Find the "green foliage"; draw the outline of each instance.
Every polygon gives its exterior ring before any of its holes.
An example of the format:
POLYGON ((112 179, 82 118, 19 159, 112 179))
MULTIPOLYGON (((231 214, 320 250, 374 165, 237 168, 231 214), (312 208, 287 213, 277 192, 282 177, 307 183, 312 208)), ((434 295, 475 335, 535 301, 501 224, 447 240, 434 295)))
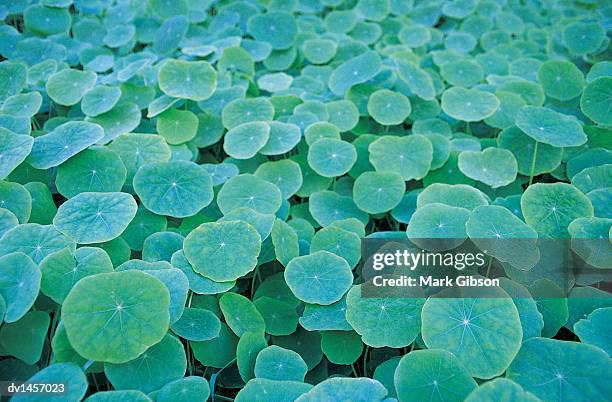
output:
MULTIPOLYGON (((609 7, 599 0, 561 2, 353 0, 173 0, 122 1, 16 0, 0 3, 0 355, 0 379, 33 383, 67 382, 66 401, 189 401, 193 400, 280 401, 530 401, 603 400, 610 394, 610 296, 604 285, 610 278, 612 203, 612 64, 610 60, 609 7), (484 296, 469 288, 441 294, 436 285, 399 286, 401 281, 457 272, 443 263, 386 266, 380 273, 394 282, 378 287, 372 254, 394 251, 402 243, 410 253, 483 253, 483 265, 455 269, 480 281, 501 281, 484 296)), ((14 395, 11 400, 48 400, 50 395, 14 395)))

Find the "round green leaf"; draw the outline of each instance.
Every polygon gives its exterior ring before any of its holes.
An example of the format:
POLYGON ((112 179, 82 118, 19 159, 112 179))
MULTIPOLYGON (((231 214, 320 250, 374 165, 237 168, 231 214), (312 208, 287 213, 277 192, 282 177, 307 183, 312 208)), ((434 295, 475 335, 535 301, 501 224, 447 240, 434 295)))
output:
POLYGON ((381 70, 381 60, 379 54, 373 51, 368 51, 344 62, 333 71, 329 79, 329 87, 334 94, 342 96, 354 85, 365 82, 374 77, 381 70))
POLYGON ((309 212, 317 223, 322 226, 326 226, 337 220, 341 220, 351 218, 356 218, 365 224, 368 220, 368 215, 357 207, 350 196, 344 196, 332 191, 320 191, 311 195, 309 201, 309 212))
POLYGON ((222 111, 222 118, 223 126, 229 130, 243 123, 258 121, 269 121, 273 119, 275 110, 273 104, 268 100, 264 98, 251 98, 249 99, 236 99, 229 103, 222 111))
POLYGON ((361 258, 361 238, 356 234, 339 226, 333 224, 318 231, 311 240, 310 251, 312 253, 319 251, 327 251, 343 258, 348 263, 351 268, 355 267, 361 258))
POLYGON ((274 248, 274 252, 278 261, 285 267, 291 260, 299 255, 299 246, 297 234, 293 228, 280 219, 276 219, 273 225, 271 233, 271 238, 274 248))
POLYGON ((261 247, 261 238, 255 229, 247 223, 242 221, 228 221, 230 222, 204 223, 188 234, 184 242, 184 252, 186 257, 195 271, 217 282, 232 281, 250 272, 255 268, 261 247))
POLYGON ((494 380, 484 383, 468 395, 466 402, 537 402, 541 400, 532 394, 523 390, 521 386, 513 381, 503 378, 496 378, 494 380))
POLYGON ((382 172, 391 172, 399 174, 405 181, 419 179, 423 178, 429 170, 433 159, 433 145, 424 135, 411 135, 406 137, 384 136, 373 142, 369 145, 370 161, 377 171, 382 172))
POLYGON ((291 197, 293 195, 299 190, 303 183, 303 179, 301 170, 299 164, 290 160, 280 160, 278 161, 274 161, 266 162, 259 166, 255 172, 254 175, 275 184, 279 189, 284 199, 291 197))
POLYGON ((35 138, 31 152, 26 161, 33 167, 39 169, 46 169, 57 166, 83 150, 101 140, 104 136, 104 131, 102 127, 97 124, 85 122, 75 121, 62 124, 49 133, 35 138))
POLYGON ((301 133, 299 127, 293 124, 279 122, 277 121, 272 121, 268 123, 269 129, 269 138, 267 142, 258 152, 264 155, 280 155, 288 152, 297 145, 301 137, 301 133))
POLYGON ((451 206, 463 208, 470 210, 482 205, 488 205, 489 201, 486 195, 477 189, 468 185, 460 184, 451 185, 442 183, 433 183, 425 188, 418 196, 417 201, 417 208, 420 208, 428 204, 439 203, 451 206))
POLYGON ((544 90, 547 96, 558 100, 565 101, 572 99, 580 95, 585 83, 584 77, 581 71, 573 64, 567 61, 557 61, 551 60, 543 63, 540 67, 537 74, 537 78, 544 90))
POLYGON ((321 333, 321 349, 330 362, 337 364, 343 364, 345 365, 352 364, 361 356, 363 348, 363 344, 359 335, 352 331, 325 331, 321 333))
POLYGON ((305 58, 309 61, 314 64, 324 64, 331 60, 336 53, 337 49, 337 44, 333 40, 327 39, 310 39, 305 41, 302 45, 302 49, 305 58))
POLYGON ((114 388, 119 390, 126 389, 136 389, 146 393, 156 390, 169 382, 181 379, 184 375, 187 367, 187 363, 184 348, 179 339, 167 333, 162 340, 149 348, 138 357, 127 362, 117 364, 106 362, 104 365, 104 373, 114 388), (142 369, 146 366, 146 370, 142 369))
POLYGON ((580 106, 583 113, 596 123, 604 125, 608 125, 612 124, 612 119, 609 112, 612 107, 611 99, 610 101, 612 90, 612 77, 606 77, 608 76, 595 79, 586 86, 580 100, 580 106))
POLYGON ((353 276, 350 268, 346 260, 327 251, 318 251, 310 255, 297 257, 290 261, 284 272, 284 276, 288 286, 296 297, 304 302, 324 305, 328 305, 338 301, 350 288, 353 280, 353 276))
POLYGON ((400 360, 394 375, 394 382, 399 400, 423 400, 452 401, 461 402, 473 390, 477 388, 477 384, 456 356, 447 351, 438 349, 411 351, 400 360))
POLYGON ((280 191, 274 184, 250 174, 243 174, 230 178, 223 186, 217 196, 217 203, 222 213, 226 214, 234 209, 244 207, 250 208, 260 213, 267 214, 273 214, 277 212, 281 205, 282 196, 280 191))
POLYGON ((7 181, 0 181, 0 207, 1 207, 13 213, 17 218, 20 223, 25 223, 29 221, 32 208, 32 198, 30 194, 24 186, 20 184, 7 181))
POLYGON ((298 28, 295 19, 291 14, 281 11, 270 11, 264 14, 257 14, 248 19, 247 30, 256 40, 270 43, 273 49, 286 49, 293 45, 298 28))
MULTIPOLYGON (((67 401, 76 402, 82 400, 86 393, 88 388, 88 382, 86 377, 80 367, 72 363, 58 363, 48 366, 31 377, 26 383, 27 388, 29 383, 33 385, 40 384, 64 384, 66 392, 61 398, 67 401)), ((48 400, 49 395, 39 394, 32 395, 30 394, 21 394, 19 395, 14 395, 11 399, 15 401, 38 401, 42 402, 48 400)))
POLYGON ((131 195, 119 192, 109 193, 86 192, 78 194, 61 205, 53 221, 54 226, 61 232, 81 244, 88 244, 109 241, 119 236, 127 227, 136 214, 137 208, 136 202, 131 195))
POLYGON ((40 311, 30 311, 17 321, 12 323, 5 323, 0 330, 0 345, 5 353, 18 358, 28 364, 34 364, 40 360, 42 354, 47 332, 49 328, 50 320, 48 313, 40 311), (26 335, 27 339, 23 340, 26 335))
POLYGON ((536 230, 539 234, 548 237, 557 237, 562 238, 568 236, 567 226, 576 218, 593 216, 593 208, 590 200, 582 193, 572 185, 564 183, 538 183, 528 187, 521 197, 521 209, 526 223, 536 230))
POLYGON ((121 400, 127 402, 150 402, 152 399, 142 392, 137 390, 122 390, 120 391, 102 391, 92 394, 85 399, 88 402, 112 402, 117 400, 121 400))
POLYGON ((586 142, 587 138, 579 122, 572 116, 562 114, 545 107, 533 106, 526 106, 518 112, 515 123, 523 132, 537 141, 557 147, 569 147, 582 145, 586 142))
POLYGON ((104 147, 94 147, 83 151, 71 158, 60 166, 58 170, 55 182, 59 193, 65 197, 70 198, 80 193, 87 192, 117 192, 121 191, 127 177, 127 171, 120 157, 114 152, 104 147))
POLYGON ((486 291, 493 297, 475 298, 429 298, 423 307, 422 314, 422 337, 428 348, 439 348, 453 353, 471 376, 486 379, 494 377, 503 373, 513 360, 520 348, 522 339, 522 329, 517 309, 512 301, 503 290, 491 288, 486 291))
POLYGON ((411 107, 410 100, 404 95, 400 93, 385 89, 381 89, 373 93, 369 98, 367 108, 369 115, 377 122, 382 125, 397 125, 402 123, 407 118, 411 111, 411 107))
POLYGON ((160 67, 158 75, 159 87, 165 94, 172 97, 201 101, 211 97, 217 86, 217 76, 215 71, 211 65, 205 61, 190 61, 170 59, 164 63, 160 67))
POLYGON ((67 248, 61 250, 49 255, 43 259, 39 265, 40 270, 42 274, 41 287, 41 291, 59 304, 61 304, 75 284, 82 278, 100 273, 109 272, 113 272, 113 265, 107 253, 102 249, 91 247, 80 247, 73 253, 67 248))
POLYGON ((610 228, 612 227, 612 219, 591 217, 583 217, 573 220, 568 227, 568 231, 572 238, 571 245, 572 250, 585 262, 591 266, 599 268, 610 268, 612 259, 612 245, 610 241, 605 241, 609 239, 610 228))
POLYGON ((148 274, 133 270, 123 272, 103 273, 81 279, 73 288, 65 299, 62 310, 62 319, 70 342, 76 351, 84 357, 96 361, 115 363, 125 363, 138 357, 150 347, 160 342, 168 330, 169 320, 170 295, 167 288, 161 281, 148 274), (138 283, 138 291, 133 291, 133 283, 138 283))
POLYGON ((221 329, 218 337, 214 338, 211 340, 199 342, 190 342, 195 358, 203 364, 203 365, 218 368, 223 368, 233 360, 236 356, 236 350, 238 339, 225 323, 221 323, 221 329))
POLYGON ((295 400, 301 395, 312 389, 312 385, 303 382, 291 381, 277 381, 261 378, 255 378, 248 381, 244 388, 239 391, 235 399, 236 402, 281 402, 295 400))
POLYGON ((607 394, 609 387, 607 375, 612 369, 612 364, 607 354, 598 348, 580 343, 540 338, 533 338, 524 342, 520 351, 506 373, 506 377, 515 381, 522 386, 524 390, 530 392, 545 401, 566 401, 570 400, 581 401, 596 400, 607 394))
POLYGON ((336 400, 340 396, 344 399, 357 402, 376 401, 383 401, 388 392, 383 385, 377 381, 366 377, 355 378, 339 377, 332 377, 321 382, 309 391, 298 398, 295 402, 313 402, 325 400, 336 400))
POLYGON ((193 139, 196 135, 198 127, 199 121, 196 115, 190 111, 186 110, 169 109, 159 115, 157 121, 156 128, 160 135, 165 139, 168 144, 174 145, 181 144, 193 139))
POLYGON ((236 357, 238 370, 242 379, 247 382, 255 376, 254 370, 257 354, 268 346, 266 339, 263 333, 246 332, 239 339, 236 350, 236 357))
POLYGON ((600 45, 605 39, 605 30, 597 22, 581 21, 576 21, 564 26, 562 33, 562 38, 565 45, 572 54, 579 56, 594 52, 599 49, 600 45))
POLYGON ((22 252, 32 259, 36 264, 40 263, 47 255, 68 247, 73 251, 77 248, 75 242, 60 232, 53 225, 44 225, 28 223, 16 227, 8 231, 0 240, 0 255, 3 255, 15 252, 22 252))
POLYGON ((270 126, 264 122, 247 122, 231 128, 225 135, 223 146, 224 151, 230 156, 237 159, 247 159, 251 158, 268 143, 270 136, 270 126))
POLYGON ((317 141, 310 146, 308 152, 308 163, 317 174, 326 177, 330 177, 341 176, 348 172, 355 162, 357 157, 355 147, 351 144, 341 140, 328 138, 324 138, 317 141))
POLYGON ((439 203, 430 203, 416 209, 408 223, 406 231, 407 237, 413 242, 421 247, 429 249, 449 250, 458 246, 464 242, 467 237, 465 225, 469 216, 469 210, 461 207, 457 207, 439 203))
POLYGON ((41 272, 31 259, 26 255, 20 252, 14 252, 0 257, 0 294, 5 304, 5 312, 2 317, 6 323, 12 323, 17 321, 24 316, 34 303, 39 292, 41 279, 41 272))
POLYGON ((189 402, 195 400, 208 400, 210 393, 210 386, 208 382, 205 378, 196 376, 189 376, 168 383, 162 387, 160 391, 156 395, 156 401, 163 402, 189 402))
POLYGON ((453 87, 448 89, 442 94, 441 103, 442 110, 450 116, 458 120, 470 122, 483 120, 493 115, 497 110, 500 104, 499 99, 491 93, 476 89, 467 89, 460 87, 453 87))
POLYGON ((156 214, 182 218, 194 215, 203 208, 210 204, 213 198, 212 182, 210 177, 205 170, 195 163, 186 161, 173 161, 169 162, 151 163, 141 167, 134 177, 133 182, 134 190, 145 207, 156 214))
POLYGON ((516 178, 518 167, 517 161, 512 153, 505 149, 491 147, 481 151, 465 151, 460 153, 458 163, 459 168, 466 176, 484 183, 494 188, 503 187, 513 182, 516 178))
POLYGON ((365 344, 377 348, 387 346, 397 348, 407 346, 415 340, 420 330, 421 322, 421 309, 425 301, 423 297, 422 291, 412 290, 410 294, 403 295, 399 297, 362 297, 362 285, 352 286, 347 295, 346 319, 349 323, 360 336, 365 344))
POLYGON ((262 316, 265 322, 266 333, 276 336, 290 335, 296 330, 298 322, 298 316, 294 305, 266 296, 261 296, 254 300, 254 303, 257 309, 262 316))
POLYGON ((0 208, 0 237, 2 237, 6 232, 15 227, 19 225, 18 219, 13 212, 9 210, 4 208, 0 208))
POLYGON ((263 318, 254 305, 248 298, 233 292, 229 292, 222 295, 219 301, 219 306, 224 316, 226 322, 235 334, 239 337, 248 332, 263 333, 265 329, 265 323, 263 318))
POLYGON ((37 92, 31 92, 27 93, 14 95, 6 99, 1 109, 2 113, 18 117, 23 117, 30 118, 38 112, 42 103, 42 96, 37 92))
POLYGON ((64 106, 71 106, 79 102, 84 95, 95 86, 97 75, 91 71, 83 71, 69 68, 60 71, 50 76, 45 86, 48 95, 54 102, 64 106))
POLYGON ((4 179, 6 177, 18 166, 24 161, 32 149, 34 139, 29 136, 16 134, 9 130, 0 127, 0 161, 2 161, 0 168, 0 179, 4 179))
POLYGON ((128 173, 127 180, 130 182, 140 167, 148 163, 159 162, 166 162, 170 160, 171 152, 169 147, 162 136, 149 134, 124 134, 119 137, 109 145, 110 149, 119 155, 125 166, 128 173))
POLYGON ((81 109, 85 115, 94 117, 109 111, 117 104, 121 96, 121 89, 117 87, 101 85, 96 87, 85 93, 81 102, 81 109))
MULTIPOLYGON (((415 95, 425 100, 433 100, 435 97, 435 90, 432 78, 427 72, 410 62, 399 61, 397 62, 398 68, 397 72, 399 77, 415 95)), ((400 41, 401 39, 402 32, 406 33, 405 30, 411 30, 412 27, 404 27, 400 33, 400 41)), ((424 29, 428 36, 430 31, 423 27, 417 27, 421 29, 424 29)), ((416 39, 416 37, 409 40, 416 39)))
POLYGON ((260 351, 257 356, 254 368, 254 373, 257 378, 264 378, 272 380, 285 381, 303 381, 308 369, 306 364, 299 354, 291 350, 274 345, 272 345, 260 351))
POLYGON ((469 218, 465 225, 467 233, 473 242, 482 250, 486 250, 487 254, 496 258, 500 261, 509 263, 514 267, 524 270, 529 270, 534 267, 541 257, 537 245, 538 233, 507 209, 501 206, 488 205, 477 207, 471 211, 469 218), (500 239, 513 239, 504 241, 500 239))
POLYGON ((529 175, 533 172, 534 176, 554 171, 560 164, 562 159, 563 149, 539 142, 527 135, 514 125, 500 132, 497 139, 498 146, 512 152, 516 160, 518 173, 525 175, 529 175))
POLYGON ((612 309, 611 307, 595 309, 586 319, 579 320, 574 326, 574 331, 581 341, 581 342, 601 348, 609 355, 612 351, 612 343, 609 336, 610 332, 610 324, 612 316, 612 309))

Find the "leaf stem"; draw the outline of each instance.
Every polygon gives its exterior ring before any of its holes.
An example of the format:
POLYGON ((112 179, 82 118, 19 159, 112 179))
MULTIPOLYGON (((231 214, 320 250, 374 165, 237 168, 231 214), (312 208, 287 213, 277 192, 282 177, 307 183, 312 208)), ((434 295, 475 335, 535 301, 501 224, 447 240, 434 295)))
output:
POLYGON ((227 397, 219 395, 214 395, 214 399, 216 399, 226 401, 234 401, 234 399, 227 397))
POLYGON ((357 378, 360 376, 357 373, 356 369, 355 368, 354 363, 352 364, 351 365, 352 372, 355 378, 357 378))
POLYGON ((370 348, 368 345, 366 345, 363 356, 363 369, 364 377, 367 377, 367 358, 370 348))
POLYGON ((493 259, 492 255, 489 260, 487 268, 486 277, 488 278, 490 277, 490 273, 493 259))
POLYGON ((534 147, 533 154, 532 158, 530 171, 529 186, 532 184, 535 170, 535 166, 537 157, 538 143, 538 141, 535 141, 535 145, 534 147))

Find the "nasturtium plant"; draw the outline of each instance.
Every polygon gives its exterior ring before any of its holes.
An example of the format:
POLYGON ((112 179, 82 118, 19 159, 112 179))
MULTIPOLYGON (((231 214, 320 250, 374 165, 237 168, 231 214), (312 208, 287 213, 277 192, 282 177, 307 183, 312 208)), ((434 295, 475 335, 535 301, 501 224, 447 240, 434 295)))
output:
POLYGON ((371 143, 368 148, 369 152, 369 160, 377 172, 393 172, 400 175, 405 181, 424 178, 430 169, 433 158, 433 145, 425 136, 416 134, 404 137, 384 136, 371 143))
POLYGON ((612 77, 608 76, 602 76, 592 81, 585 87, 580 100, 580 106, 583 113, 596 123, 603 125, 610 125, 612 121, 608 112, 611 104, 610 97, 612 90, 612 77))
POLYGON ((160 114, 157 119, 156 129, 169 145, 179 145, 195 138, 197 132, 199 121, 197 116, 189 110, 183 110, 169 109, 160 114))
POLYGON ((498 294, 492 293, 481 298, 476 297, 472 298, 466 297, 460 299, 450 298, 430 298, 425 302, 422 312, 422 335, 425 345, 432 349, 443 349, 454 354, 470 375, 476 378, 489 379, 502 374, 512 362, 521 346, 522 330, 518 312, 514 304, 504 291, 497 289, 498 294), (476 360, 472 356, 479 356, 476 360))
POLYGON ((586 400, 594 398, 606 393, 608 388, 605 372, 611 368, 611 363, 609 357, 602 349, 586 344, 542 338, 533 338, 526 341, 522 346, 520 351, 506 373, 507 378, 516 381, 525 390, 544 400, 586 400))
POLYGON ((362 297, 362 285, 358 285, 351 288, 346 297, 346 318, 351 327, 359 334, 366 345, 377 348, 385 346, 399 348, 409 345, 415 340, 420 331, 421 310, 423 306, 424 299, 418 291, 398 297, 362 297), (405 316, 409 319, 399 319, 405 316))
POLYGON ((73 156, 93 145, 104 137, 104 129, 99 125, 94 123, 79 121, 69 121, 56 127, 51 131, 35 138, 30 155, 26 158, 26 162, 36 169, 47 169, 53 167, 58 166, 73 156))
POLYGON ((373 93, 368 100, 367 109, 368 113, 375 121, 384 126, 401 124, 409 115, 411 111, 411 107, 410 100, 405 95, 385 89, 381 89, 373 93))
POLYGON ((77 352, 84 357, 96 361, 115 363, 125 363, 141 355, 148 348, 161 341, 168 329, 170 316, 170 293, 161 281, 148 274, 134 270, 105 273, 84 278, 76 284, 65 299, 61 314, 70 342, 77 352), (132 283, 138 283, 139 292, 131 292, 132 283))
POLYGON ((458 166, 462 173, 468 177, 481 182, 493 188, 503 187, 512 183, 516 180, 518 166, 515 157, 510 151, 500 148, 490 147, 480 152, 476 151, 464 151, 459 155, 458 166))
POLYGON ((43 259, 39 265, 41 276, 41 292, 61 304, 69 293, 72 288, 81 278, 99 273, 107 273, 113 271, 113 266, 109 256, 105 251, 99 248, 91 247, 80 247, 73 253, 68 247, 49 255, 43 259))
POLYGON ((119 155, 105 147, 91 147, 81 152, 64 163, 58 168, 55 180, 55 184, 59 193, 65 197, 69 198, 73 197, 82 192, 119 192, 125 183, 127 176, 127 170, 119 155))
POLYGON ((201 101, 205 100, 212 96, 217 86, 217 74, 213 67, 206 61, 190 61, 170 59, 163 63, 158 72, 159 88, 167 95, 171 97, 201 101))
POLYGON ((541 235, 548 237, 566 237, 568 233, 568 226, 574 219, 593 216, 593 207, 591 202, 588 197, 575 187, 570 184, 562 183, 538 183, 531 186, 526 190, 521 199, 521 209, 526 223, 534 229, 541 235))
POLYGON ((127 227, 136 214, 137 205, 132 195, 120 192, 103 193, 93 192, 85 192, 72 197, 59 207, 53 222, 55 228, 79 244, 88 244, 105 242, 117 238, 127 227))
POLYGON ((160 389, 162 385, 182 378, 185 372, 187 363, 183 345, 176 337, 170 334, 166 334, 162 340, 149 348, 145 352, 135 359, 122 363, 114 363, 106 362, 104 365, 104 372, 114 388, 119 390, 126 389, 135 389, 144 392, 149 392, 160 389), (143 366, 148 368, 142 371, 143 366))
POLYGON ((48 96, 57 104, 65 106, 70 106, 78 103, 88 91, 94 87, 97 77, 96 73, 88 70, 82 71, 74 69, 64 69, 50 76, 45 86, 48 96))
POLYGON ((546 107, 532 106, 526 106, 517 113, 515 121, 517 127, 521 129, 523 132, 537 141, 557 147, 573 147, 582 145, 587 141, 587 137, 581 125, 574 117, 560 113, 546 107))
POLYGON ((188 161, 172 161, 147 164, 139 169, 133 180, 133 189, 148 210, 157 214, 175 217, 185 217, 194 215, 209 204, 213 198, 212 182, 209 174, 195 163, 188 161))
POLYGON ((33 305, 40 289, 41 277, 40 271, 30 257, 21 252, 16 252, 3 255, 0 259, 0 266, 2 269, 0 272, 0 295, 2 296, 3 312, 3 321, 7 323, 15 322, 24 316, 33 305))
POLYGON ((228 131, 225 135, 223 148, 226 153, 232 157, 238 159, 249 159, 255 156, 267 143, 270 137, 270 126, 264 122, 247 122, 234 127, 228 131))
POLYGON ((400 400, 419 399, 426 399, 456 401, 463 401, 470 392, 477 388, 477 384, 457 357, 450 352, 439 349, 416 350, 404 356, 399 362, 393 378, 395 389, 400 400))
POLYGON ((287 283, 294 295, 299 299, 307 303, 315 304, 328 305, 338 301, 350 289, 352 282, 352 276, 350 267, 346 260, 338 256, 327 251, 318 251, 306 256, 295 257, 287 266, 284 275, 287 283))
MULTIPOLYGON (((520 401, 603 400, 610 394, 610 276, 612 249, 612 69, 607 2, 600 0, 566 2, 350 0, 249 1, 173 0, 122 1, 23 0, 0 3, 0 355, 0 381, 67 384, 61 398, 71 401, 365 401, 520 401), (415 256, 483 253, 476 266, 415 261, 411 267, 394 261, 378 271, 376 256, 401 248, 415 256), (485 295, 457 282, 454 290, 420 280, 439 268, 486 285, 485 295)), ((46 400, 54 396, 20 394, 13 400, 46 400)))
POLYGON ((461 86, 454 86, 444 92, 441 98, 441 107, 444 112, 455 119, 467 122, 474 122, 482 120, 492 116, 498 109, 500 105, 500 101, 494 94, 478 89, 467 89, 461 86))
POLYGON ((186 258, 193 267, 194 271, 214 281, 220 282, 234 280, 253 270, 257 264, 257 258, 261 248, 261 238, 258 232, 248 223, 244 221, 229 221, 225 222, 218 222, 204 223, 189 233, 184 242, 183 248, 186 258))

